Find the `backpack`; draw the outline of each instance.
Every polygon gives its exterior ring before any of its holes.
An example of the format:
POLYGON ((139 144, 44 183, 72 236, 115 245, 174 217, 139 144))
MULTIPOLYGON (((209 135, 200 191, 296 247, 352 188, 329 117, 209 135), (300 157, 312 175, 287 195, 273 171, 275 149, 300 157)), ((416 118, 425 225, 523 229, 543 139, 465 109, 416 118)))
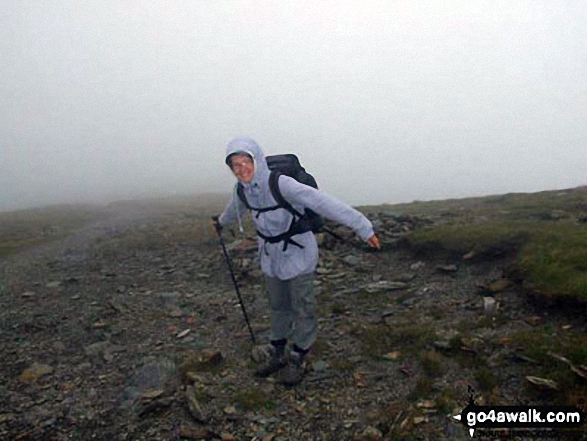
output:
POLYGON ((269 177, 269 186, 271 193, 278 205, 270 207, 260 208, 251 207, 247 202, 243 186, 239 183, 237 187, 237 192, 238 196, 248 209, 258 212, 257 217, 264 212, 275 210, 281 208, 288 210, 293 216, 292 222, 288 231, 277 236, 266 236, 257 231, 260 237, 266 241, 272 243, 284 241, 284 251, 286 250, 289 242, 303 249, 303 246, 292 240, 292 236, 309 231, 315 233, 319 232, 325 222, 322 217, 311 209, 306 208, 303 214, 294 209, 292 205, 285 200, 279 188, 278 182, 279 176, 284 175, 290 176, 299 182, 317 189, 318 187, 315 179, 311 174, 307 173, 300 163, 298 157, 293 154, 278 155, 267 156, 266 161, 271 173, 269 177))

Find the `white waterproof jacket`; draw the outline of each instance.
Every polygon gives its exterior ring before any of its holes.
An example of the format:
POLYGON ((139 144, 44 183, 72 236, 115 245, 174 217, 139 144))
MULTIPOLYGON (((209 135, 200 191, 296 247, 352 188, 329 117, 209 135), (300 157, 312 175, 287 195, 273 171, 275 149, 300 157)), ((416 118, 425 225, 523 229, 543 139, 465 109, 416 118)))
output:
MULTIPOLYGON (((283 197, 299 212, 303 212, 306 207, 327 218, 351 228, 362 239, 366 241, 374 234, 371 222, 361 213, 344 203, 322 191, 300 183, 288 176, 280 175, 278 183, 283 197)), ((285 251, 282 242, 271 244, 259 237, 259 259, 262 272, 269 276, 285 280, 315 271, 318 261, 318 247, 314 234, 310 231, 293 237, 303 248, 290 244, 285 251)), ((268 182, 270 173, 262 149, 250 138, 237 138, 226 145, 226 157, 236 152, 246 152, 253 157, 255 164, 255 174, 251 183, 242 183, 247 201, 252 208, 263 208, 278 205, 271 193, 268 182)), ((284 208, 253 215, 253 221, 257 230, 266 236, 276 236, 287 231, 292 221, 292 214, 284 208)), ((238 197, 235 186, 231 198, 218 220, 220 225, 224 226, 239 221, 247 208, 238 197)))

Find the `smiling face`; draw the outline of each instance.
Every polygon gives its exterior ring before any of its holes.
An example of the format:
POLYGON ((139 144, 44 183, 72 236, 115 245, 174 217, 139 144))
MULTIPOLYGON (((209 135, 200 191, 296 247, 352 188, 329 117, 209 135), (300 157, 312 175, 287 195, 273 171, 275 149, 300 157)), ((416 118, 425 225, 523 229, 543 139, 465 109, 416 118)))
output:
POLYGON ((244 183, 250 183, 254 177, 255 171, 254 162, 252 158, 247 155, 236 154, 230 157, 230 167, 232 171, 238 180, 244 183))

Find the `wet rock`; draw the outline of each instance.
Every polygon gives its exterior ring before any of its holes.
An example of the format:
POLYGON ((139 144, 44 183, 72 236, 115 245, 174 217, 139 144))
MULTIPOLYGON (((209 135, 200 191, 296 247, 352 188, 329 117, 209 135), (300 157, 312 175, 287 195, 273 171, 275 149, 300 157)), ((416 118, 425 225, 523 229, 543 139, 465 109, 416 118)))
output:
POLYGON ((144 394, 137 402, 135 405, 135 411, 139 417, 143 417, 149 414, 162 411, 170 407, 173 401, 171 397, 162 397, 158 394, 155 398, 150 396, 148 394, 144 394))
POLYGON ((437 270, 444 273, 453 273, 459 270, 456 264, 450 264, 448 265, 440 265, 436 267, 437 270))
POLYGON ((492 297, 484 297, 483 300, 483 307, 484 313, 485 315, 490 316, 494 315, 497 311, 498 306, 496 300, 492 297))
POLYGON ((112 344, 108 341, 100 341, 102 342, 97 342, 87 346, 84 349, 84 353, 88 356, 95 356, 100 354, 110 346, 112 344))
POLYGON ((487 285, 486 288, 487 292, 494 294, 497 293, 504 291, 510 287, 514 283, 510 280, 505 278, 501 278, 503 279, 498 280, 487 285))
POLYGON ((184 425, 179 428, 179 436, 181 439, 192 440, 198 440, 217 439, 219 436, 208 429, 204 427, 189 427, 184 425))
POLYGON ((354 255, 349 255, 344 258, 343 257, 343 262, 350 266, 357 266, 361 264, 361 259, 358 257, 354 255))
POLYGON ((423 416, 417 416, 419 417, 414 417, 413 420, 414 425, 419 425, 423 423, 428 422, 428 418, 423 416))
POLYGON ((58 353, 62 353, 66 351, 66 345, 61 341, 57 341, 52 344, 52 348, 58 353))
POLYGON ((538 316, 532 316, 524 318, 524 321, 532 326, 537 326, 543 323, 544 321, 544 319, 542 317, 538 316))
POLYGON ((201 351, 188 351, 184 359, 179 368, 182 378, 188 378, 188 373, 196 373, 204 371, 208 371, 212 369, 217 368, 221 365, 224 360, 224 357, 222 353, 218 351, 203 350, 201 351))
POLYGON ((35 363, 32 366, 24 370, 20 376, 20 381, 25 383, 29 383, 33 382, 42 377, 53 373, 54 369, 50 366, 45 364, 35 363))
POLYGON ((185 397, 187 402, 188 408, 192 417, 197 421, 202 423, 206 423, 209 418, 206 412, 197 400, 195 390, 192 386, 187 386, 185 392, 185 397))
POLYGON ((226 415, 235 415, 237 411, 235 406, 233 405, 229 405, 224 408, 223 411, 226 415))
POLYGON ((393 351, 383 355, 382 358, 385 360, 391 361, 395 361, 398 360, 401 354, 397 351, 393 351))
POLYGON ((531 384, 536 387, 540 389, 555 390, 560 390, 558 383, 552 380, 538 377, 534 376, 526 376, 526 380, 531 384))
POLYGON ((436 338, 433 343, 433 345, 435 348, 447 350, 451 349, 454 341, 460 335, 459 331, 452 329, 440 330, 436 331, 436 338))
MULTIPOLYGON (((161 358, 147 357, 136 371, 131 381, 130 386, 125 389, 124 393, 127 398, 124 407, 132 407, 139 415, 143 412, 145 408, 150 406, 149 401, 156 399, 162 399, 171 396, 175 391, 179 383, 179 378, 177 368, 175 364, 172 360, 165 358, 161 358)), ((167 404, 168 400, 160 400, 163 407, 167 404)), ((160 405, 153 405, 156 408, 160 405)))
POLYGON ((177 338, 183 338, 187 336, 190 332, 192 330, 188 329, 184 329, 186 330, 181 331, 177 334, 177 338))
POLYGON ((322 373, 326 371, 330 366, 331 365, 327 362, 323 360, 320 360, 313 364, 313 370, 318 373, 322 373))
POLYGON ((128 310, 128 306, 123 299, 117 296, 110 295, 112 296, 108 296, 107 301, 108 305, 116 312, 119 313, 123 313, 127 311, 128 310))
POLYGON ((365 429, 358 434, 353 437, 353 441, 380 441, 384 438, 382 432, 375 428, 370 426, 365 429))
POLYGON ((180 318, 186 315, 184 311, 179 306, 175 305, 168 305, 166 308, 166 312, 167 316, 174 318, 180 318))
POLYGON ((407 283, 413 280, 416 276, 416 274, 414 273, 404 273, 392 278, 394 281, 399 282, 407 283))
POLYGON ((159 302, 163 306, 167 304, 174 304, 178 302, 180 297, 180 293, 176 292, 164 292, 159 294, 158 295, 157 293, 156 298, 159 302))
POLYGON ((404 282, 399 282, 381 281, 373 283, 364 286, 364 290, 369 293, 373 293, 391 291, 407 289, 410 285, 404 282))
POLYGON ((257 345, 253 348, 251 352, 251 356, 252 360, 256 363, 260 363, 268 359, 271 354, 272 348, 270 344, 263 345, 257 345))

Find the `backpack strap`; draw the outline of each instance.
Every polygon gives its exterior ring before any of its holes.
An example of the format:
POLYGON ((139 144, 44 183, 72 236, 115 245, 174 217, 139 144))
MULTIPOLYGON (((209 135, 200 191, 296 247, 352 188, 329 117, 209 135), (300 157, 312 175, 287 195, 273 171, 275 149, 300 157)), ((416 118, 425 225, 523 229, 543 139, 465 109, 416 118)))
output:
POLYGON ((253 209, 248 202, 244 193, 244 188, 242 184, 241 183, 237 183, 237 194, 240 200, 243 202, 247 209, 251 210, 253 209))
POLYGON ((237 194, 239 198, 244 204, 248 210, 257 211, 256 217, 258 218, 260 215, 262 213, 275 210, 282 207, 280 205, 270 206, 272 207, 258 208, 252 207, 248 202, 244 193, 244 188, 242 184, 238 182, 237 187, 237 194))
POLYGON ((256 208, 251 206, 248 202, 244 193, 244 186, 240 183, 237 184, 237 194, 248 210, 257 211, 256 218, 262 213, 275 210, 281 208, 285 209, 292 214, 292 220, 289 229, 285 232, 276 236, 266 236, 257 230, 257 234, 265 241, 273 244, 284 241, 283 251, 286 251, 290 243, 300 248, 305 247, 292 239, 293 236, 312 230, 306 226, 305 218, 305 213, 303 214, 294 209, 292 205, 284 198, 279 188, 278 180, 281 173, 277 171, 271 171, 269 179, 269 185, 272 196, 276 201, 277 205, 263 208, 256 208))
POLYGON ((276 201, 279 206, 284 208, 290 212, 295 217, 302 218, 303 214, 294 209, 292 205, 284 198, 280 190, 278 182, 280 177, 283 174, 278 171, 271 171, 269 178, 269 187, 272 195, 276 201))

